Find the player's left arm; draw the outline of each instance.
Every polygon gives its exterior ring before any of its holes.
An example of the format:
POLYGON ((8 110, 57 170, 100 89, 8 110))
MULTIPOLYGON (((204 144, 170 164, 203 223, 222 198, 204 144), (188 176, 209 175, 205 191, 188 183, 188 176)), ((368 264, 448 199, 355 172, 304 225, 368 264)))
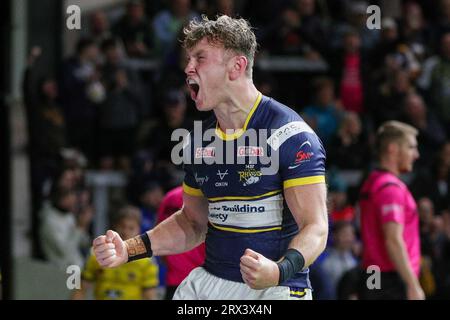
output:
POLYGON ((328 216, 326 204, 327 191, 325 183, 296 186, 285 189, 285 198, 293 216, 297 223, 300 231, 292 240, 289 247, 298 251, 303 255, 305 263, 303 269, 311 265, 324 250, 326 246, 328 234, 328 216))
MULTIPOLYGON (((285 189, 285 199, 299 227, 300 231, 291 241, 288 249, 295 250, 301 254, 304 260, 302 270, 310 266, 325 249, 328 235, 328 220, 326 204, 326 186, 324 182, 315 184, 296 186, 285 189)), ((240 267, 244 282, 254 289, 262 289, 278 285, 280 284, 280 271, 277 263, 250 249, 247 249, 241 259, 240 267)))
POLYGON ((241 273, 244 281, 253 289, 261 289, 281 284, 313 263, 325 248, 328 234, 328 220, 326 202, 327 194, 325 180, 325 151, 320 140, 312 130, 303 122, 293 122, 279 134, 281 146, 278 151, 280 155, 280 174, 283 180, 284 198, 299 228, 299 233, 292 239, 284 256, 277 262, 273 261, 254 251, 247 249, 241 259, 241 273))

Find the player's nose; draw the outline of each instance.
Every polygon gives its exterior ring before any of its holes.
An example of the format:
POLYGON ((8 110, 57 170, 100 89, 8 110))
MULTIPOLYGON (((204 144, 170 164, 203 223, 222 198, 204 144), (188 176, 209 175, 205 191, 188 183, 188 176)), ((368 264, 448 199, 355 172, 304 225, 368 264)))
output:
POLYGON ((188 76, 193 74, 195 73, 195 69, 194 62, 192 60, 187 63, 184 71, 188 76))

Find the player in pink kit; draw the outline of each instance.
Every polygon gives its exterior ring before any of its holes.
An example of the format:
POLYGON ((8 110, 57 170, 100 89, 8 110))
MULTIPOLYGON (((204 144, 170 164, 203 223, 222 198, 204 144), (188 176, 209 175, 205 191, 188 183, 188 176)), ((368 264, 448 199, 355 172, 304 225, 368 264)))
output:
MULTIPOLYGON (((165 300, 171 300, 175 291, 180 283, 184 280, 193 269, 204 264, 205 256, 205 246, 204 242, 202 244, 187 252, 179 254, 166 256, 163 258, 167 266, 166 283, 166 289, 165 300)), ((158 210, 157 222, 158 224, 169 217, 177 211, 180 210, 183 205, 183 188, 180 186, 168 192, 164 198, 158 210)))
POLYGON ((377 133, 377 142, 378 168, 371 173, 363 185, 360 196, 361 222, 361 234, 364 247, 362 265, 364 269, 361 285, 361 299, 409 299, 420 300, 424 299, 424 293, 420 285, 418 278, 420 266, 420 250, 419 219, 415 200, 404 183, 399 179, 399 175, 412 171, 414 162, 419 156, 416 137, 418 131, 409 125, 396 121, 388 121, 381 126, 377 133), (365 272, 370 265, 379 266, 381 273, 381 279, 380 288, 369 289, 367 285, 367 277, 372 275, 365 272))

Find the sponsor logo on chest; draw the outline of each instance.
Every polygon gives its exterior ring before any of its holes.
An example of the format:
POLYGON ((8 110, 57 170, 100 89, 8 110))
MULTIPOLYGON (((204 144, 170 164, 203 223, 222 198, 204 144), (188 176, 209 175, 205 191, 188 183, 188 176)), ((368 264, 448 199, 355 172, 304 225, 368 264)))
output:
POLYGON ((253 156, 259 157, 264 156, 264 151, 263 147, 249 146, 239 146, 237 150, 237 155, 238 157, 253 156))
POLYGON ((254 165, 247 165, 245 169, 241 171, 237 171, 237 172, 239 176, 239 181, 243 184, 241 185, 246 186, 254 184, 260 181, 262 176, 262 174, 261 170, 254 169, 254 165))
POLYGON ((211 158, 215 157, 215 147, 197 147, 195 151, 195 157, 196 159, 205 158, 211 158))
POLYGON ((227 174, 228 176, 228 169, 224 171, 218 170, 216 175, 219 177, 220 181, 216 182, 215 185, 217 187, 226 187, 228 186, 228 182, 227 181, 223 181, 226 176, 227 174))
POLYGON ((198 175, 196 171, 195 176, 196 183, 199 185, 197 186, 203 186, 204 183, 208 182, 209 178, 208 176, 203 176, 205 177, 199 176, 198 175))

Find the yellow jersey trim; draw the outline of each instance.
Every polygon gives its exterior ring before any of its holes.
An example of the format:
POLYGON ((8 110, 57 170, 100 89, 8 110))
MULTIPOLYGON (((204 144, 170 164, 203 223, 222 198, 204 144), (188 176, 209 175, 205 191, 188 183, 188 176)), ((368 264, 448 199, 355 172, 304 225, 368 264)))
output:
POLYGON ((247 127, 250 120, 256 109, 259 105, 262 98, 262 94, 259 92, 256 100, 245 120, 244 127, 241 129, 236 130, 233 134, 228 134, 224 132, 220 129, 218 121, 217 121, 216 125, 216 129, 215 131, 217 136, 221 139, 225 141, 229 141, 237 139, 247 130, 247 127))
POLYGON ((290 296, 296 297, 300 298, 305 296, 306 295, 306 291, 305 290, 301 291, 296 291, 290 290, 290 296))
POLYGON ((325 176, 321 175, 322 176, 314 176, 298 178, 286 180, 283 183, 284 190, 285 189, 291 187, 305 185, 321 183, 325 182, 325 176))
POLYGON ((193 188, 187 185, 183 182, 183 191, 187 194, 193 196, 203 196, 203 194, 201 190, 199 189, 193 188))
POLYGON ((280 230, 282 229, 281 226, 262 229, 241 229, 229 227, 224 227, 218 226, 210 222, 213 227, 219 230, 232 232, 239 233, 255 233, 271 231, 280 230))
POLYGON ((222 197, 208 198, 209 201, 215 201, 213 202, 224 200, 248 200, 257 199, 268 196, 274 195, 282 192, 280 191, 282 190, 274 190, 276 191, 267 192, 267 193, 256 196, 228 196, 222 197))

